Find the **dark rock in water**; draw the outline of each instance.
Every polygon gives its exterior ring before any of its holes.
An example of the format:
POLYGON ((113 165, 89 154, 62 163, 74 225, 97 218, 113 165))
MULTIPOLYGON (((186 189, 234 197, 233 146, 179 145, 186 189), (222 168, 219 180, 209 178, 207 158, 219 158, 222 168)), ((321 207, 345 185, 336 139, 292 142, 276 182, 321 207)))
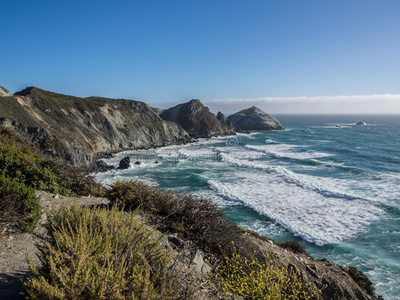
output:
POLYGON ((196 138, 208 138, 213 136, 230 135, 235 133, 233 126, 224 117, 221 112, 218 114, 219 118, 209 111, 209 109, 202 104, 200 100, 194 99, 189 102, 184 103, 163 111, 160 116, 167 121, 171 121, 179 125, 188 132, 191 137, 196 138))
POLYGON ((123 158, 119 163, 119 167, 117 168, 122 169, 128 169, 130 166, 130 158, 128 157, 123 158))
POLYGON ((283 126, 282 126, 278 120, 272 117, 257 107, 253 106, 253 107, 238 112, 228 117, 228 120, 230 120, 235 128, 241 130, 284 130, 283 126))
POLYGON ((355 124, 357 125, 367 125, 364 121, 360 121, 355 124))
POLYGON ((100 160, 95 163, 96 167, 95 169, 97 169, 94 171, 100 172, 104 172, 109 170, 113 168, 113 166, 108 165, 104 160, 100 160))
POLYGON ((156 161, 155 160, 155 164, 158 164, 160 162, 156 161))
POLYGON ((136 161, 135 164, 136 165, 141 165, 141 162, 140 161, 136 161))

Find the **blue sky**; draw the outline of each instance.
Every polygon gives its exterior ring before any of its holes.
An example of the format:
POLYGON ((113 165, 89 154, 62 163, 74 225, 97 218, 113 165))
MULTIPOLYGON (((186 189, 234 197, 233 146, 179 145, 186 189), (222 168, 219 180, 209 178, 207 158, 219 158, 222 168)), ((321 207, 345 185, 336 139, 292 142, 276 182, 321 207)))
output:
MULTIPOLYGON (((306 104, 308 97, 370 95, 400 95, 400 0, 347 0, 343 1, 305 0, 225 1, 219 0, 187 1, 21 1, 1 1, 0 8, 0 84, 13 92, 32 85, 48 90, 80 96, 102 95, 107 97, 136 99, 160 106, 196 98, 211 103, 214 108, 229 112, 239 100, 251 104, 253 99, 264 99, 265 103, 278 102, 277 113, 290 112, 284 105, 287 98, 306 104)), ((400 97, 388 102, 398 104, 400 97)))

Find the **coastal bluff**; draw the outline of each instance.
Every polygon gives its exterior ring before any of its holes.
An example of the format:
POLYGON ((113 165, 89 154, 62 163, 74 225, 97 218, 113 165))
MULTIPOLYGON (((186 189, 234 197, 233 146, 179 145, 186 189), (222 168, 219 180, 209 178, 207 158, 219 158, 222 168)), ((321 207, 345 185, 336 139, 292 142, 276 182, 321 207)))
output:
POLYGON ((183 144, 192 142, 199 138, 205 138, 235 134, 235 127, 220 111, 216 117, 198 98, 165 110, 154 108, 143 102, 123 99, 113 99, 101 97, 89 97, 83 98, 51 92, 35 87, 29 87, 12 95, 6 88, 0 87, 0 125, 15 130, 29 140, 39 145, 44 153, 61 158, 73 165, 94 170, 98 169, 96 161, 117 152, 132 150, 183 144))
POLYGON ((175 123, 164 120, 147 104, 139 101, 98 97, 82 98, 50 92, 34 87, 29 87, 19 92, 0 97, 0 126, 12 128, 30 140, 40 145, 44 152, 61 157, 73 165, 84 167, 90 167, 98 159, 112 153, 127 150, 163 146, 190 142, 193 140, 184 129, 175 123))
POLYGON ((236 113, 229 116, 228 118, 232 123, 234 127, 238 130, 284 130, 284 128, 279 121, 255 106, 240 111, 236 113))

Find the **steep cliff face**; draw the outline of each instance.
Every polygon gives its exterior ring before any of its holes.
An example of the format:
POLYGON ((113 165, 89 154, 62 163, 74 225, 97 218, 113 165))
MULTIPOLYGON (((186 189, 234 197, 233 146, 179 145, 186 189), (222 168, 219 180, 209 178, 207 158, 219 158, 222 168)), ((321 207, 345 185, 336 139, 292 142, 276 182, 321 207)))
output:
POLYGON ((246 109, 240 111, 228 117, 228 118, 232 123, 235 128, 241 130, 282 130, 284 129, 278 120, 272 117, 257 107, 253 106, 253 107, 246 109))
POLYGON ((0 125, 11 127, 18 131, 30 139, 37 142, 50 153, 57 153, 73 164, 88 167, 92 161, 106 152, 114 152, 132 149, 161 146, 190 142, 191 138, 186 131, 176 124, 161 119, 150 106, 142 102, 119 99, 112 99, 96 97, 82 98, 48 92, 34 87, 30 87, 9 97, 0 97, 0 125))
POLYGON ((227 122, 220 120, 206 107, 197 99, 194 99, 189 102, 177 105, 169 109, 163 111, 160 116, 165 120, 174 122, 184 128, 193 138, 202 138, 225 135, 230 135, 235 133, 233 126, 227 122))

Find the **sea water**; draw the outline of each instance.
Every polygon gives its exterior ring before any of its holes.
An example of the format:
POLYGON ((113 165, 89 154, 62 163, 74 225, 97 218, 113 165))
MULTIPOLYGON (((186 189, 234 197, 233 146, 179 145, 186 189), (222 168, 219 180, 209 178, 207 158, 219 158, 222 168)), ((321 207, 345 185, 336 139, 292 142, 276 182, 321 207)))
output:
POLYGON ((368 275, 375 285, 378 294, 382 294, 387 299, 400 299, 400 166, 400 116, 278 116, 286 131, 256 132, 221 138, 204 139, 192 144, 126 152, 120 154, 106 162, 116 165, 125 156, 131 156, 131 167, 126 170, 114 170, 97 174, 97 179, 106 184, 121 179, 138 179, 163 188, 179 192, 189 192, 210 198, 225 210, 226 214, 241 227, 250 229, 279 241, 292 240, 298 241, 315 258, 326 258, 344 266, 353 265, 368 275), (367 125, 354 125, 361 120, 365 121, 367 125))

